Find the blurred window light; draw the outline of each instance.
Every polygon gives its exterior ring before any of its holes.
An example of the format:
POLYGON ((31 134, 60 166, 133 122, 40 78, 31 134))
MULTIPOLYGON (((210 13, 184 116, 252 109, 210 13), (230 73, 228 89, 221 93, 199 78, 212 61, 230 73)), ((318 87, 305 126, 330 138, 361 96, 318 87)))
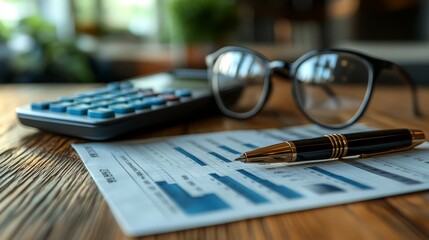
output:
POLYGON ((152 37, 157 34, 158 29, 157 16, 157 0, 112 0, 98 1, 79 0, 75 0, 76 14, 76 21, 80 29, 87 30, 91 30, 94 24, 100 24, 103 35, 128 32, 139 37, 152 37))
POLYGON ((20 20, 23 18, 27 17, 36 13, 37 11, 36 1, 20 0, 0 0, 0 21, 10 24, 15 24, 20 20))
POLYGON ((10 42, 9 40, 8 46, 11 50, 17 53, 26 53, 31 51, 34 47, 35 46, 34 39, 29 36, 30 35, 22 34, 15 34, 11 40, 10 42))

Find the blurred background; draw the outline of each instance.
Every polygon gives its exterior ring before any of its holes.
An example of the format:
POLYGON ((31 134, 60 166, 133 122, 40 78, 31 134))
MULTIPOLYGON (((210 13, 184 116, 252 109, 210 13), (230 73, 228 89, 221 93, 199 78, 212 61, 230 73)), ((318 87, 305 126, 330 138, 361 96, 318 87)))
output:
POLYGON ((205 68, 204 56, 225 45, 238 45, 254 48, 270 58, 291 61, 308 51, 319 48, 338 47, 357 50, 398 63, 405 67, 419 84, 429 84, 429 1, 423 0, 151 0, 0 0, 0 83, 53 82, 108 82, 176 68, 205 68))

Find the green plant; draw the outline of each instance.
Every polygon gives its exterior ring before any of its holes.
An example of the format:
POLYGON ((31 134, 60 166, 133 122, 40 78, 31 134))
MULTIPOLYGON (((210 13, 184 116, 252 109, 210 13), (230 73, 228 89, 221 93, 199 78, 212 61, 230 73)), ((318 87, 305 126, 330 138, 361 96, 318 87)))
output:
POLYGON ((5 42, 8 41, 9 38, 11 33, 10 34, 11 30, 10 29, 6 27, 6 25, 2 22, 0 22, 0 44, 5 42))
POLYGON ((181 41, 188 43, 211 42, 219 42, 224 40, 236 26, 238 21, 236 5, 235 0, 171 0, 170 5, 171 18, 175 32, 175 39, 181 41))
POLYGON ((72 82, 89 82, 94 80, 94 74, 89 61, 89 57, 77 48, 72 41, 62 41, 58 39, 55 27, 37 16, 32 16, 21 20, 15 28, 7 29, 3 26, 0 32, 4 40, 11 48, 9 59, 9 67, 15 78, 20 78, 25 77, 30 81, 49 81, 72 82))

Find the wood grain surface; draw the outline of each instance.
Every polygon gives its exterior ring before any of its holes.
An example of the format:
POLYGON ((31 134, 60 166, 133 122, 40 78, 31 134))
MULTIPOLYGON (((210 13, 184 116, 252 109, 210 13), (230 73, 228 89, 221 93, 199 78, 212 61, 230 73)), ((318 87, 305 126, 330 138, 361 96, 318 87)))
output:
MULTIPOLYGON (((122 232, 98 189, 76 153, 71 147, 71 143, 86 142, 81 139, 44 132, 21 125, 16 117, 15 108, 36 100, 51 99, 89 88, 93 85, 44 85, 0 85, 0 239, 129 239, 122 232)), ((316 209, 283 214, 241 221, 220 225, 145 237, 142 239, 317 239, 429 239, 429 191, 415 193, 316 209)), ((138 139, 163 136, 237 129, 255 129, 293 126, 310 123, 296 109, 288 83, 276 81, 274 85, 274 92, 268 104, 258 116, 250 120, 240 121, 229 119, 218 114, 200 117, 192 121, 182 122, 151 131, 129 134, 118 139, 138 139)), ((367 112, 361 122, 380 128, 389 128, 402 127, 423 129, 429 135, 429 88, 419 88, 419 98, 423 116, 418 118, 414 116, 411 110, 411 97, 408 87, 398 87, 377 86, 374 96, 367 112)))

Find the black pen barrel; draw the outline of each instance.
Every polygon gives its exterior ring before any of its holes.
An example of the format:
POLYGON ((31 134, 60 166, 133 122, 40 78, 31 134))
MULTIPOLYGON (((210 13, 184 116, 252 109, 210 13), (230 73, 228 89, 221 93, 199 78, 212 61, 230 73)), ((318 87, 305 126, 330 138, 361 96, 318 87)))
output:
POLYGON ((412 145, 412 139, 411 133, 409 129, 393 129, 391 130, 384 130, 374 131, 359 133, 355 133, 347 134, 346 137, 348 141, 348 156, 351 156, 363 154, 370 154, 383 152, 401 148, 407 147, 412 145))
POLYGON ((332 155, 333 149, 333 145, 328 137, 319 137, 315 138, 298 140, 293 141, 296 149, 296 161, 309 161, 317 159, 329 159, 332 155))
POLYGON ((411 146, 413 142, 413 136, 409 129, 393 129, 391 130, 381 130, 355 133, 345 134, 333 134, 317 138, 293 141, 296 147, 297 157, 296 161, 307 161, 317 159, 339 158, 347 156, 351 156, 384 152, 406 147, 411 146))

